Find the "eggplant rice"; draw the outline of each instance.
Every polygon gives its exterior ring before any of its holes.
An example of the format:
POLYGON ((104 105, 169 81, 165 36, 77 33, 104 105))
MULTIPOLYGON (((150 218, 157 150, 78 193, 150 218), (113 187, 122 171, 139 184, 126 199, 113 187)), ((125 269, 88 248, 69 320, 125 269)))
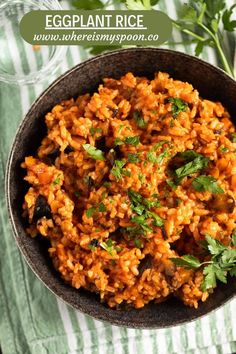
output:
POLYGON ((220 103, 201 98, 191 84, 173 79, 166 73, 158 72, 152 80, 128 73, 118 80, 106 77, 96 93, 84 95, 64 101, 57 105, 46 115, 47 135, 42 141, 35 157, 27 156, 21 166, 27 171, 25 179, 30 186, 24 200, 23 215, 29 219, 28 233, 32 238, 40 234, 39 243, 43 237, 50 241, 49 253, 54 266, 66 283, 78 289, 83 288, 100 295, 100 300, 115 308, 122 303, 140 308, 151 301, 161 302, 173 295, 182 300, 185 305, 197 308, 200 301, 205 301, 215 288, 217 279, 225 282, 228 268, 220 268, 219 258, 214 258, 214 246, 234 252, 236 220, 234 211, 236 192, 236 134, 228 112, 220 103), (212 268, 214 280, 209 279, 212 268))

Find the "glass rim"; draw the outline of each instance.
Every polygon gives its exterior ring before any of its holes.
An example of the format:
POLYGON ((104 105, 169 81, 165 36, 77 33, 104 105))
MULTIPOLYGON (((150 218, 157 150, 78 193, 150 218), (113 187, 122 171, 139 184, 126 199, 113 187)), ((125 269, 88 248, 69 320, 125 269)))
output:
MULTIPOLYGON (((13 84, 29 84, 41 81, 48 73, 53 74, 57 70, 59 62, 65 54, 68 48, 67 46, 55 46, 55 52, 50 60, 40 70, 26 74, 16 74, 14 75, 6 73, 0 72, 0 82, 3 82, 13 84)), ((62 10, 62 8, 58 1, 59 0, 40 0, 40 2, 36 0, 0 0, 0 12, 4 8, 16 4, 33 5, 39 9, 58 10, 62 10)))

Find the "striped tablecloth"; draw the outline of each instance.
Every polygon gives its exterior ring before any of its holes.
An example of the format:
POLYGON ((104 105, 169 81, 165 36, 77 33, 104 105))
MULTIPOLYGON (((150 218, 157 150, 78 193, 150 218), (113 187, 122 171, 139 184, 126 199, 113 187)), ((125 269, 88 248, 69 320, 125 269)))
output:
MULTIPOLYGON (((1 196, 0 201, 0 323, 0 344, 3 354, 74 354, 78 353, 91 354, 104 354, 137 353, 143 354, 204 353, 208 354, 219 353, 236 353, 236 299, 230 302, 215 312, 197 321, 177 327, 160 330, 140 330, 121 328, 97 321, 74 310, 55 297, 49 290, 45 288, 28 267, 17 248, 9 225, 4 196, 4 172, 9 149, 18 125, 34 100, 50 82, 69 68, 88 58, 88 53, 79 46, 70 46, 62 62, 57 74, 40 84, 18 87, 0 83, 0 160, 1 164, 0 177, 1 196)), ((176 17, 176 8, 181 0, 169 1, 160 0, 158 7, 172 17, 176 17)), ((213 50, 207 48, 201 57, 214 65, 218 64, 213 50)), ((194 55, 194 48, 190 46, 174 45, 169 45, 169 48, 185 52, 194 55)), ((174 32, 172 40, 177 43, 183 40, 180 33, 174 32)), ((61 6, 68 8, 68 2, 64 1, 61 6)), ((231 38, 230 47, 234 45, 231 38)))

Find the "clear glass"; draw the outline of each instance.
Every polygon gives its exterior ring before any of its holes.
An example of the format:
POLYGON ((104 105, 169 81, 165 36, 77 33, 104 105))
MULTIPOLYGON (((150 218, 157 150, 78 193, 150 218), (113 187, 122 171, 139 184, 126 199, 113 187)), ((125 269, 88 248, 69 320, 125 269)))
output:
POLYGON ((24 14, 33 10, 61 10, 61 7, 57 0, 0 0, 0 80, 9 83, 23 84, 26 83, 34 83, 46 78, 54 73, 65 54, 66 46, 37 46, 31 45, 24 41, 19 32, 19 23, 24 14))

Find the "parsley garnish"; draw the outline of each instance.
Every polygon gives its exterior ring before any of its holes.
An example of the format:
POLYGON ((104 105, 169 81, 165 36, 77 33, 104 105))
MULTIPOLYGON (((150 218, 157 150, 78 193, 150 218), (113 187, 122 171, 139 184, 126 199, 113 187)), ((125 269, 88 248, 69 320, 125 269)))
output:
POLYGON ((124 174, 124 176, 129 176, 132 174, 128 170, 123 168, 126 163, 125 161, 121 160, 115 160, 114 165, 111 170, 111 174, 113 174, 117 180, 120 180, 124 174))
POLYGON ((105 160, 104 156, 102 151, 93 146, 89 144, 84 144, 82 145, 84 149, 90 157, 96 160, 105 160))
POLYGON ((173 189, 174 191, 177 187, 177 186, 172 180, 168 179, 166 179, 166 181, 167 185, 173 189))
MULTIPOLYGON (((158 215, 150 210, 151 208, 160 206, 160 204, 159 200, 155 197, 154 198, 156 199, 150 199, 144 198, 137 192, 130 189, 128 191, 128 195, 131 201, 131 207, 132 211, 136 213, 137 215, 132 217, 131 220, 134 223, 138 225, 138 229, 142 230, 143 234, 145 234, 152 231, 152 229, 148 223, 147 224, 148 219, 152 219, 153 225, 159 227, 163 226, 163 219, 158 215)), ((137 229, 134 231, 137 232, 137 229)), ((132 231, 132 228, 131 230, 128 231, 132 231)))
POLYGON ((201 286, 203 291, 216 287, 217 280, 218 280, 226 284, 227 280, 227 276, 228 272, 231 276, 236 276, 236 249, 232 248, 232 246, 235 247, 236 241, 236 237, 234 232, 232 236, 231 246, 227 247, 217 240, 216 240, 209 235, 206 235, 206 248, 212 256, 211 261, 201 262, 195 257, 191 255, 185 255, 180 258, 170 258, 172 262, 179 266, 189 269, 196 269, 204 266, 203 272, 204 276, 204 280, 201 286))
POLYGON ((172 114, 174 118, 177 118, 180 112, 186 111, 188 104, 179 98, 175 98, 171 97, 167 100, 171 103, 172 103, 172 114))
POLYGON ((133 117, 136 123, 139 128, 144 128, 146 125, 146 121, 145 123, 142 113, 140 111, 136 111, 133 113, 133 117))
POLYGON ((131 137, 126 137, 124 141, 125 144, 129 144, 135 146, 136 146, 140 143, 140 139, 139 136, 129 136, 131 137))
POLYGON ((55 187, 56 185, 60 183, 61 177, 61 176, 62 175, 58 174, 51 184, 51 187, 55 187))
POLYGON ((230 138, 233 143, 236 143, 236 132, 232 133, 231 132, 230 138))
POLYGON ((140 173, 138 174, 138 178, 142 185, 143 184, 144 184, 146 180, 146 178, 144 174, 140 173))
POLYGON ((138 238, 137 237, 134 241, 134 243, 135 247, 140 249, 141 247, 142 249, 142 243, 140 239, 138 238))
POLYGON ((220 145, 220 151, 223 153, 227 152, 230 150, 228 148, 222 145, 221 147, 220 145))
POLYGON ((198 268, 201 266, 201 262, 195 257, 191 255, 185 255, 180 258, 170 258, 174 264, 176 264, 178 266, 183 267, 187 269, 191 269, 198 268))
POLYGON ((203 175, 196 178, 192 181, 192 185, 194 189, 201 192, 208 191, 212 193, 224 193, 224 190, 217 184, 217 180, 214 177, 210 176, 203 175))
POLYGON ((112 256, 113 254, 113 249, 114 251, 112 239, 109 239, 104 242, 100 242, 100 246, 105 250, 112 256))
POLYGON ((116 138, 114 142, 114 146, 116 146, 124 144, 124 143, 120 138, 116 138))
POLYGON ((101 204, 97 204, 91 207, 86 210, 86 216, 89 218, 91 218, 95 212, 106 212, 107 210, 105 205, 103 204, 105 203, 99 203, 101 204))
POLYGON ((101 212, 106 212, 106 210, 107 210, 105 205, 103 204, 105 203, 100 203, 98 207, 98 211, 101 212))
POLYGON ((114 142, 114 146, 122 145, 125 144, 129 144, 135 146, 136 146, 140 143, 139 136, 129 136, 131 137, 126 137, 123 142, 120 138, 116 138, 114 142))
POLYGON ((184 177, 195 173, 201 170, 207 166, 209 160, 206 158, 202 156, 203 157, 198 157, 196 158, 192 161, 181 167, 174 171, 178 179, 182 179, 184 177))
POLYGON ((176 184, 179 184, 184 177, 191 175, 207 167, 209 162, 209 159, 200 154, 199 154, 192 150, 188 150, 182 153, 179 153, 170 161, 171 168, 169 172, 174 177, 176 184))
POLYGON ((128 153, 128 161, 131 163, 136 163, 140 162, 139 155, 138 153, 128 153))
POLYGON ((91 207, 87 209, 86 212, 86 216, 89 218, 91 218, 96 210, 96 207, 91 207))
POLYGON ((100 128, 91 127, 90 130, 91 135, 96 135, 94 134, 98 133, 102 134, 103 130, 100 128))
POLYGON ((163 160, 168 156, 168 149, 166 148, 165 147, 162 153, 161 153, 157 156, 155 152, 163 145, 165 144, 169 144, 169 141, 161 141, 154 145, 154 146, 147 154, 147 161, 151 162, 155 164, 162 164, 163 160))

